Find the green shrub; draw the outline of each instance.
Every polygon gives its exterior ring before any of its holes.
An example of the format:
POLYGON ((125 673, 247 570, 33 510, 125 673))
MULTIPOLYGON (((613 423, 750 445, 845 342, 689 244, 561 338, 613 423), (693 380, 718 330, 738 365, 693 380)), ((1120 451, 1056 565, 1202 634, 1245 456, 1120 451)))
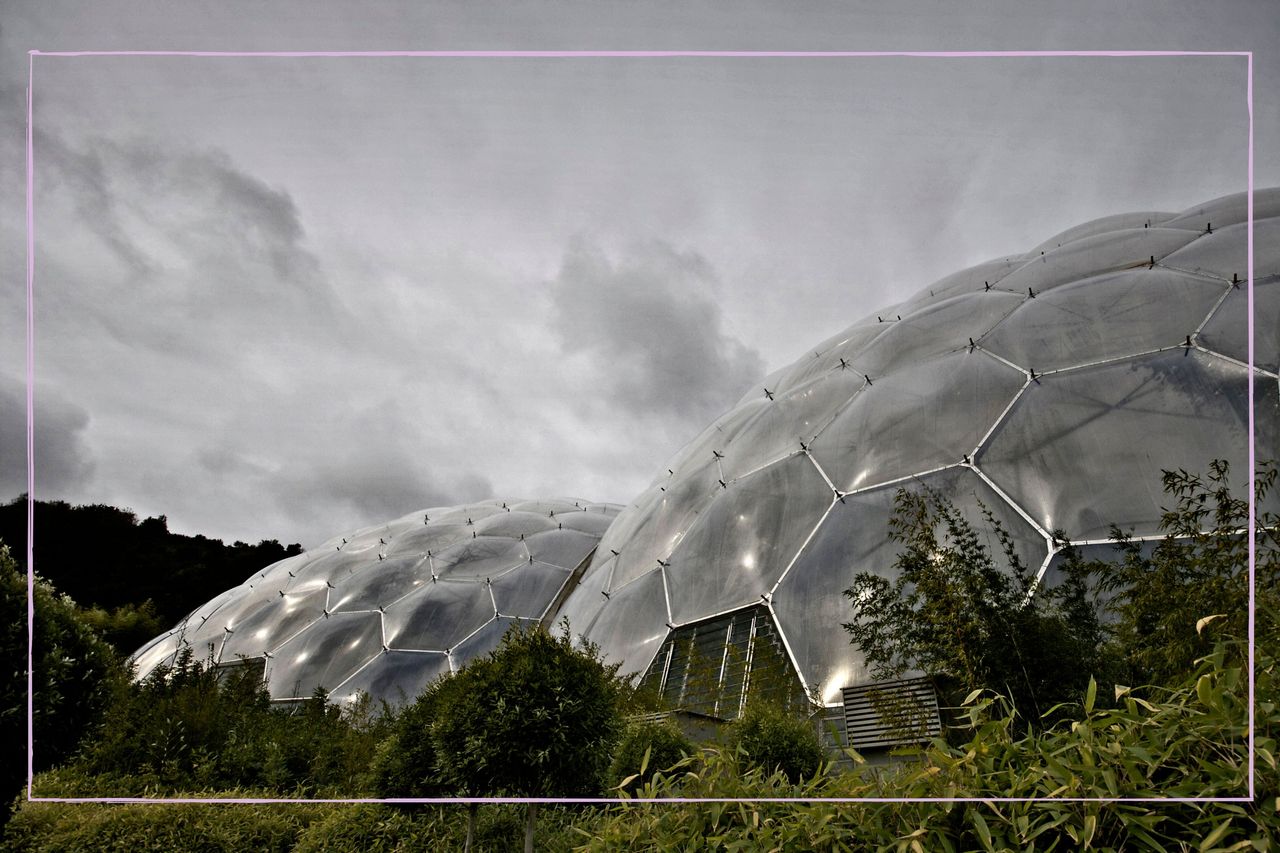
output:
POLYGON ((378 746, 371 767, 371 787, 379 798, 419 798, 445 796, 449 791, 440 778, 435 747, 431 727, 438 715, 442 680, 437 680, 429 684, 415 700, 397 712, 388 734, 378 746))
POLYGON ((656 772, 668 770, 687 756, 696 754, 697 748, 670 719, 659 722, 644 722, 629 724, 616 750, 610 770, 610 777, 617 789, 633 794, 640 787, 651 780, 656 772))
MULTIPOLYGON (((37 577, 34 585, 33 678, 34 765, 36 773, 64 762, 72 756, 81 740, 99 725, 114 692, 127 678, 119 656, 79 616, 74 602, 37 577)), ((0 795, 7 799, 25 785, 27 770, 27 705, 28 609, 26 576, 20 573, 6 545, 0 544, 0 650, 7 667, 0 700, 0 737, 5 749, 0 795)))
MULTIPOLYGON (((391 721, 372 715, 366 699, 344 710, 328 703, 321 693, 294 709, 273 707, 259 675, 248 666, 221 670, 192 659, 189 650, 181 653, 173 666, 160 666, 141 682, 121 687, 108 711, 100 736, 88 742, 78 763, 90 774, 117 774, 160 790, 246 786, 267 788, 280 792, 337 793, 347 797, 363 791, 375 749, 391 721)), ((130 795, 138 792, 121 790, 116 795, 130 795)))
MULTIPOLYGON (((334 807, 323 804, 260 805, 252 804, 124 804, 24 802, 11 820, 0 849, 6 853, 133 853, 189 851, 204 853, 238 853, 249 850, 285 853, 292 850, 304 829, 334 807)), ((252 798, 272 796, 270 792, 254 790, 190 791, 185 796, 227 798, 252 798)))
POLYGON ((809 721, 779 707, 761 702, 749 703, 742 715, 728 727, 728 744, 746 757, 747 765, 760 768, 768 774, 779 770, 792 782, 815 777, 822 763, 824 755, 816 730, 809 721))

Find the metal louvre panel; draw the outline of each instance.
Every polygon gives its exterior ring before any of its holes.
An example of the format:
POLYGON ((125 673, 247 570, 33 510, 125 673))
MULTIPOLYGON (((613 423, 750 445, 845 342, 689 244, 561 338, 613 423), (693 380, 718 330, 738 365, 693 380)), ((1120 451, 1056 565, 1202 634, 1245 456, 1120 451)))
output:
POLYGON ((856 749, 879 748, 920 743, 941 734, 941 719, 936 693, 926 677, 896 681, 874 682, 843 688, 845 731, 847 743, 856 749))

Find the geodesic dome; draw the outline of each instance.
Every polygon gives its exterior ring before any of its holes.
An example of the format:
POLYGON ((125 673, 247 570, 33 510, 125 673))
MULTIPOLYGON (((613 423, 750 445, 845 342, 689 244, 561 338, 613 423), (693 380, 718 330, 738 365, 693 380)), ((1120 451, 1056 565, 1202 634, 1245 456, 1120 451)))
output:
POLYGON ((688 677, 688 648, 741 650, 735 688, 751 677, 751 647, 762 630, 780 644, 802 685, 815 686, 823 703, 839 701, 841 688, 867 678, 864 660, 840 626, 852 615, 843 593, 860 570, 890 576, 897 548, 886 536, 897 489, 931 488, 949 500, 980 531, 983 505, 1008 529, 1025 564, 1052 574, 1057 530, 1078 546, 1102 546, 1113 522, 1141 538, 1159 535, 1162 469, 1204 471, 1212 458, 1228 459, 1241 495, 1248 475, 1248 397, 1254 392, 1258 459, 1276 455, 1280 426, 1277 374, 1280 343, 1280 189, 1255 193, 1254 369, 1248 363, 1246 212, 1244 194, 1225 197, 1177 214, 1148 212, 1107 217, 1064 232, 1029 251, 966 269, 860 321, 764 381, 676 455, 659 478, 618 516, 559 615, 621 665, 674 696, 671 679, 688 677))
POLYGON ((432 508, 335 538, 311 550, 273 564, 193 611, 180 624, 133 654, 137 678, 142 679, 161 664, 172 663, 183 647, 190 647, 195 657, 223 665, 260 662, 272 700, 305 699, 322 686, 334 701, 352 700, 359 690, 395 705, 414 698, 429 681, 493 650, 508 627, 517 620, 538 622, 554 607, 575 570, 580 568, 618 512, 618 506, 563 499, 530 501, 488 501, 449 508, 432 508))

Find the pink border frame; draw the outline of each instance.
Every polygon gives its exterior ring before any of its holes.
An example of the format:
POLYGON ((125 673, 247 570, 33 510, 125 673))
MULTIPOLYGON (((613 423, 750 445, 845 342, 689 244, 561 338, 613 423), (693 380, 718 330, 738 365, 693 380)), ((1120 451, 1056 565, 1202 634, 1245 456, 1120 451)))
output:
POLYGON ((1254 382, 1249 383, 1248 411, 1249 517, 1249 609, 1247 622, 1248 704, 1248 796, 1187 798, 1177 797, 824 798, 750 798, 746 799, 696 798, 621 799, 613 798, 352 798, 348 799, 252 798, 33 797, 32 792, 34 772, 33 677, 34 575, 33 548, 34 518, 34 284, 35 272, 33 98, 35 57, 137 56, 219 58, 567 58, 980 58, 1237 56, 1246 58, 1246 104, 1248 119, 1247 176, 1247 365, 1251 375, 1254 368, 1254 135, 1253 51, 1170 51, 1148 50, 1032 51, 630 51, 554 50, 491 51, 473 50, 433 51, 31 51, 29 55, 26 140, 27 194, 27 269, 26 368, 27 442, 27 602, 28 606, 27 731, 27 801, 47 802, 267 804, 272 803, 529 803, 552 804, 585 803, 823 802, 840 803, 970 803, 1062 801, 1066 802, 1159 803, 1252 802, 1255 798, 1254 664, 1255 650, 1255 470, 1256 466, 1254 382))

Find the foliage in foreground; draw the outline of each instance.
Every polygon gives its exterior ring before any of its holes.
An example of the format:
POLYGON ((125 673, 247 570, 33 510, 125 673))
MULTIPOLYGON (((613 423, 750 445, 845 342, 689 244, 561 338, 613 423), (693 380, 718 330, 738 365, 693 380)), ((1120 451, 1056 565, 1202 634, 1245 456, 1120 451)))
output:
POLYGON ((807 720, 777 706, 759 702, 748 704, 741 716, 730 724, 727 739, 730 750, 742 757, 743 767, 756 767, 768 774, 779 770, 791 783, 814 777, 822 764, 824 753, 813 725, 807 720))
POLYGON ((638 797, 723 797, 739 799, 791 797, 1000 798, 1023 797, 1059 798, 1048 802, 922 803, 818 803, 638 804, 612 807, 605 818, 582 828, 582 850, 718 850, 1027 850, 1127 849, 1276 850, 1280 844, 1277 784, 1276 736, 1280 731, 1280 695, 1274 658, 1263 660, 1257 684, 1257 799, 1251 803, 1214 804, 1071 802, 1060 798, 1173 797, 1242 797, 1248 793, 1244 678, 1241 669, 1222 665, 1229 652, 1220 646, 1181 689, 1154 691, 1147 699, 1120 688, 1116 708, 1100 709, 1092 685, 1080 709, 1081 719, 1019 738, 1013 713, 995 696, 978 693, 967 705, 972 737, 957 747, 938 740, 921 752, 918 759, 878 779, 873 773, 835 774, 828 766, 815 778, 795 785, 781 771, 770 775, 757 768, 740 775, 734 755, 712 750, 671 774, 658 776, 638 792, 638 797))
POLYGON ((1090 677, 1108 671, 1103 633, 1082 572, 1069 570, 1063 584, 1053 589, 1036 589, 1036 575, 1019 557, 1013 539, 989 510, 982 508, 992 538, 999 544, 1001 559, 997 561, 978 530, 950 502, 934 492, 914 493, 903 489, 896 494, 889 536, 901 545, 893 581, 870 572, 858 573, 846 594, 853 606, 853 620, 843 626, 865 655, 875 679, 897 678, 910 670, 922 671, 941 688, 945 701, 954 701, 974 689, 989 688, 1009 697, 1027 721, 1036 721, 1055 704, 1076 701, 1090 677))
MULTIPOLYGON (((964 707, 972 723, 970 740, 957 746, 935 741, 912 762, 892 771, 837 773, 825 765, 815 777, 795 784, 782 772, 742 771, 738 755, 724 749, 705 750, 638 788, 637 797, 802 798, 833 797, 1058 798, 1047 802, 909 803, 666 803, 544 809, 542 838, 546 849, 615 850, 1130 850, 1280 850, 1276 746, 1280 725, 1280 682, 1274 657, 1263 652, 1258 663, 1256 715, 1257 799, 1251 803, 1069 802, 1064 797, 1240 797, 1246 795, 1245 678, 1223 644, 1179 688, 1139 692, 1121 688, 1114 708, 1101 708, 1098 695, 1088 690, 1076 721, 1019 737, 1007 706, 992 694, 978 694, 964 707)), ((21 806, 0 851, 244 849, 363 851, 457 850, 464 835, 461 805, 400 809, 385 806, 313 805, 300 806, 200 805, 119 806, 30 803, 21 806)), ((477 850, 508 850, 516 845, 521 825, 519 807, 483 806, 476 836, 477 850)), ((56 772, 37 787, 42 794, 66 793, 56 772)), ((1277 638, 1272 634, 1261 648, 1275 648, 1277 638)))
POLYGON ((697 749, 673 721, 668 719, 660 721, 646 721, 629 724, 615 751, 609 774, 615 790, 624 790, 633 793, 660 771, 668 769, 687 756, 696 754, 697 749))
MULTIPOLYGON (((78 617, 76 603, 39 578, 34 582, 33 671, 34 766, 38 772, 70 759, 84 734, 97 730, 115 689, 125 684, 125 667, 111 648, 78 617)), ((0 544, 0 656, 7 665, 0 700, 0 740, 4 745, 3 775, 0 780, 4 798, 24 787, 27 776, 27 583, 5 545, 0 544)))
POLYGON ((159 666, 140 683, 122 685, 107 712, 101 734, 88 742, 74 766, 103 779, 118 778, 114 796, 137 795, 143 790, 166 791, 245 786, 306 795, 330 790, 346 795, 364 789, 367 769, 388 722, 369 713, 367 702, 341 710, 319 694, 295 709, 273 708, 259 674, 247 666, 220 670, 194 659, 186 649, 172 666, 159 666))

